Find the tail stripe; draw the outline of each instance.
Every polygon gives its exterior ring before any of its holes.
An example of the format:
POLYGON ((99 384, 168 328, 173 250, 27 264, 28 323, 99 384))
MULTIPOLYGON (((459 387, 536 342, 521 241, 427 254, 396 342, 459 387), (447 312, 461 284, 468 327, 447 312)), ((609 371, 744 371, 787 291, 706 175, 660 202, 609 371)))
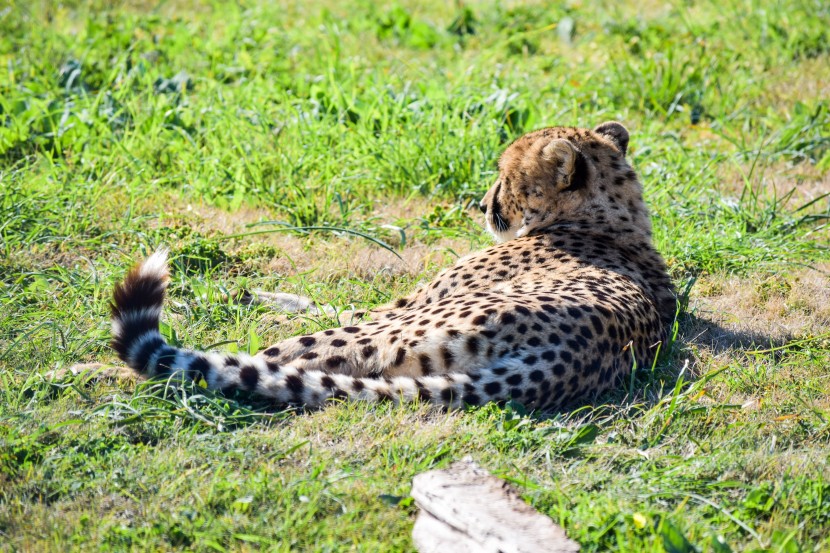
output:
POLYGON ((164 338, 156 331, 151 333, 147 333, 139 337, 130 348, 131 355, 128 356, 128 363, 139 367, 141 372, 146 372, 154 375, 155 362, 150 362, 155 360, 157 351, 166 344, 164 338))
POLYGON ((177 366, 181 366, 180 362, 181 358, 177 349, 166 344, 158 350, 154 359, 151 359, 150 367, 155 369, 155 373, 159 375, 167 375, 172 374, 177 366))

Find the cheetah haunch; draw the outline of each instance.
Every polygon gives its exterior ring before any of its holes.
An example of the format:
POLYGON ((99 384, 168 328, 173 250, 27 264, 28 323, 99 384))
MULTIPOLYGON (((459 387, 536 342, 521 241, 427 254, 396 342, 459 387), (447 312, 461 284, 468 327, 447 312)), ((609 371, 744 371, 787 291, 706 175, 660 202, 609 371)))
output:
POLYGON ((414 294, 370 312, 374 320, 285 340, 254 355, 188 351, 168 345, 159 332, 159 320, 168 279, 166 253, 158 252, 133 269, 115 290, 112 308, 113 346, 120 358, 138 373, 150 376, 180 373, 223 391, 243 390, 281 403, 320 406, 330 398, 405 401, 419 398, 452 407, 513 399, 533 408, 555 408, 586 394, 602 392, 630 372, 633 363, 643 366, 652 360, 675 314, 676 301, 664 261, 651 244, 651 226, 638 178, 625 158, 629 135, 621 124, 609 121, 592 130, 556 127, 530 132, 512 143, 499 159, 499 178, 481 201, 487 228, 500 243, 465 257, 414 294))

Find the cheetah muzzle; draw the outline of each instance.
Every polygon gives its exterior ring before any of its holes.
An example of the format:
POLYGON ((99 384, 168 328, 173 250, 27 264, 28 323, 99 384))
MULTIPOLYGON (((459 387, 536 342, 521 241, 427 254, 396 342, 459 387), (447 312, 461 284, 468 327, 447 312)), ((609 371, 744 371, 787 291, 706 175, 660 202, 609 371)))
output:
POLYGON ((453 407, 512 399, 537 409, 556 408, 584 395, 602 392, 631 371, 632 366, 651 363, 675 314, 676 301, 664 261, 652 245, 650 221, 639 180, 625 158, 629 136, 623 125, 610 121, 592 129, 553 127, 530 132, 513 142, 500 157, 498 178, 481 201, 487 228, 500 243, 463 258, 415 293, 372 311, 370 322, 289 338, 254 355, 191 351, 170 346, 159 332, 159 320, 169 276, 165 252, 157 252, 132 270, 115 289, 112 307, 113 347, 130 368, 146 376, 184 375, 223 391, 244 391, 285 404, 321 406, 330 398, 403 401, 425 400, 453 407))

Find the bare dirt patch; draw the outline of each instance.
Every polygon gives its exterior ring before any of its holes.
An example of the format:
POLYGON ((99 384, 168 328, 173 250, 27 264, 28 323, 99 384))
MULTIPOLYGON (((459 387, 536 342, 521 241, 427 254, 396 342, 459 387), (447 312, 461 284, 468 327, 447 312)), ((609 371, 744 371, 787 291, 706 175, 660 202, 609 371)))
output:
MULTIPOLYGON (((416 276, 424 272, 426 268, 434 265, 443 266, 474 249, 475 245, 469 238, 442 237, 429 243, 419 240, 417 232, 407 232, 407 245, 394 253, 359 237, 340 236, 330 233, 311 236, 300 236, 291 233, 276 231, 234 239, 231 247, 242 247, 248 243, 274 247, 279 253, 260 268, 267 272, 285 275, 315 271, 316 278, 324 279, 340 277, 368 278, 381 273, 393 276, 407 275, 416 276)), ((276 219, 275 215, 266 209, 247 207, 231 212, 207 205, 193 203, 171 207, 169 211, 171 217, 185 221, 196 231, 208 236, 218 234, 229 236, 267 229, 269 227, 250 227, 254 223, 276 219)), ((382 206, 373 214, 378 220, 378 224, 398 224, 412 220, 415 215, 427 213, 431 207, 426 199, 415 199, 382 206)))

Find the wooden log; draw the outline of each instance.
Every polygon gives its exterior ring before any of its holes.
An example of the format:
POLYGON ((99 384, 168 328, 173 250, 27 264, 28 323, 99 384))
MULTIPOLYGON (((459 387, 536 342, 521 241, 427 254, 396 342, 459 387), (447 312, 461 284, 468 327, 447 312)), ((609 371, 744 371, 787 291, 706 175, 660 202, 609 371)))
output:
POLYGON ((533 553, 537 552, 570 553, 579 551, 579 544, 568 539, 564 531, 549 518, 537 512, 520 498, 518 492, 506 482, 491 475, 468 459, 452 464, 448 469, 431 471, 417 475, 413 480, 412 495, 421 511, 413 529, 413 539, 419 553, 498 553, 533 553))

